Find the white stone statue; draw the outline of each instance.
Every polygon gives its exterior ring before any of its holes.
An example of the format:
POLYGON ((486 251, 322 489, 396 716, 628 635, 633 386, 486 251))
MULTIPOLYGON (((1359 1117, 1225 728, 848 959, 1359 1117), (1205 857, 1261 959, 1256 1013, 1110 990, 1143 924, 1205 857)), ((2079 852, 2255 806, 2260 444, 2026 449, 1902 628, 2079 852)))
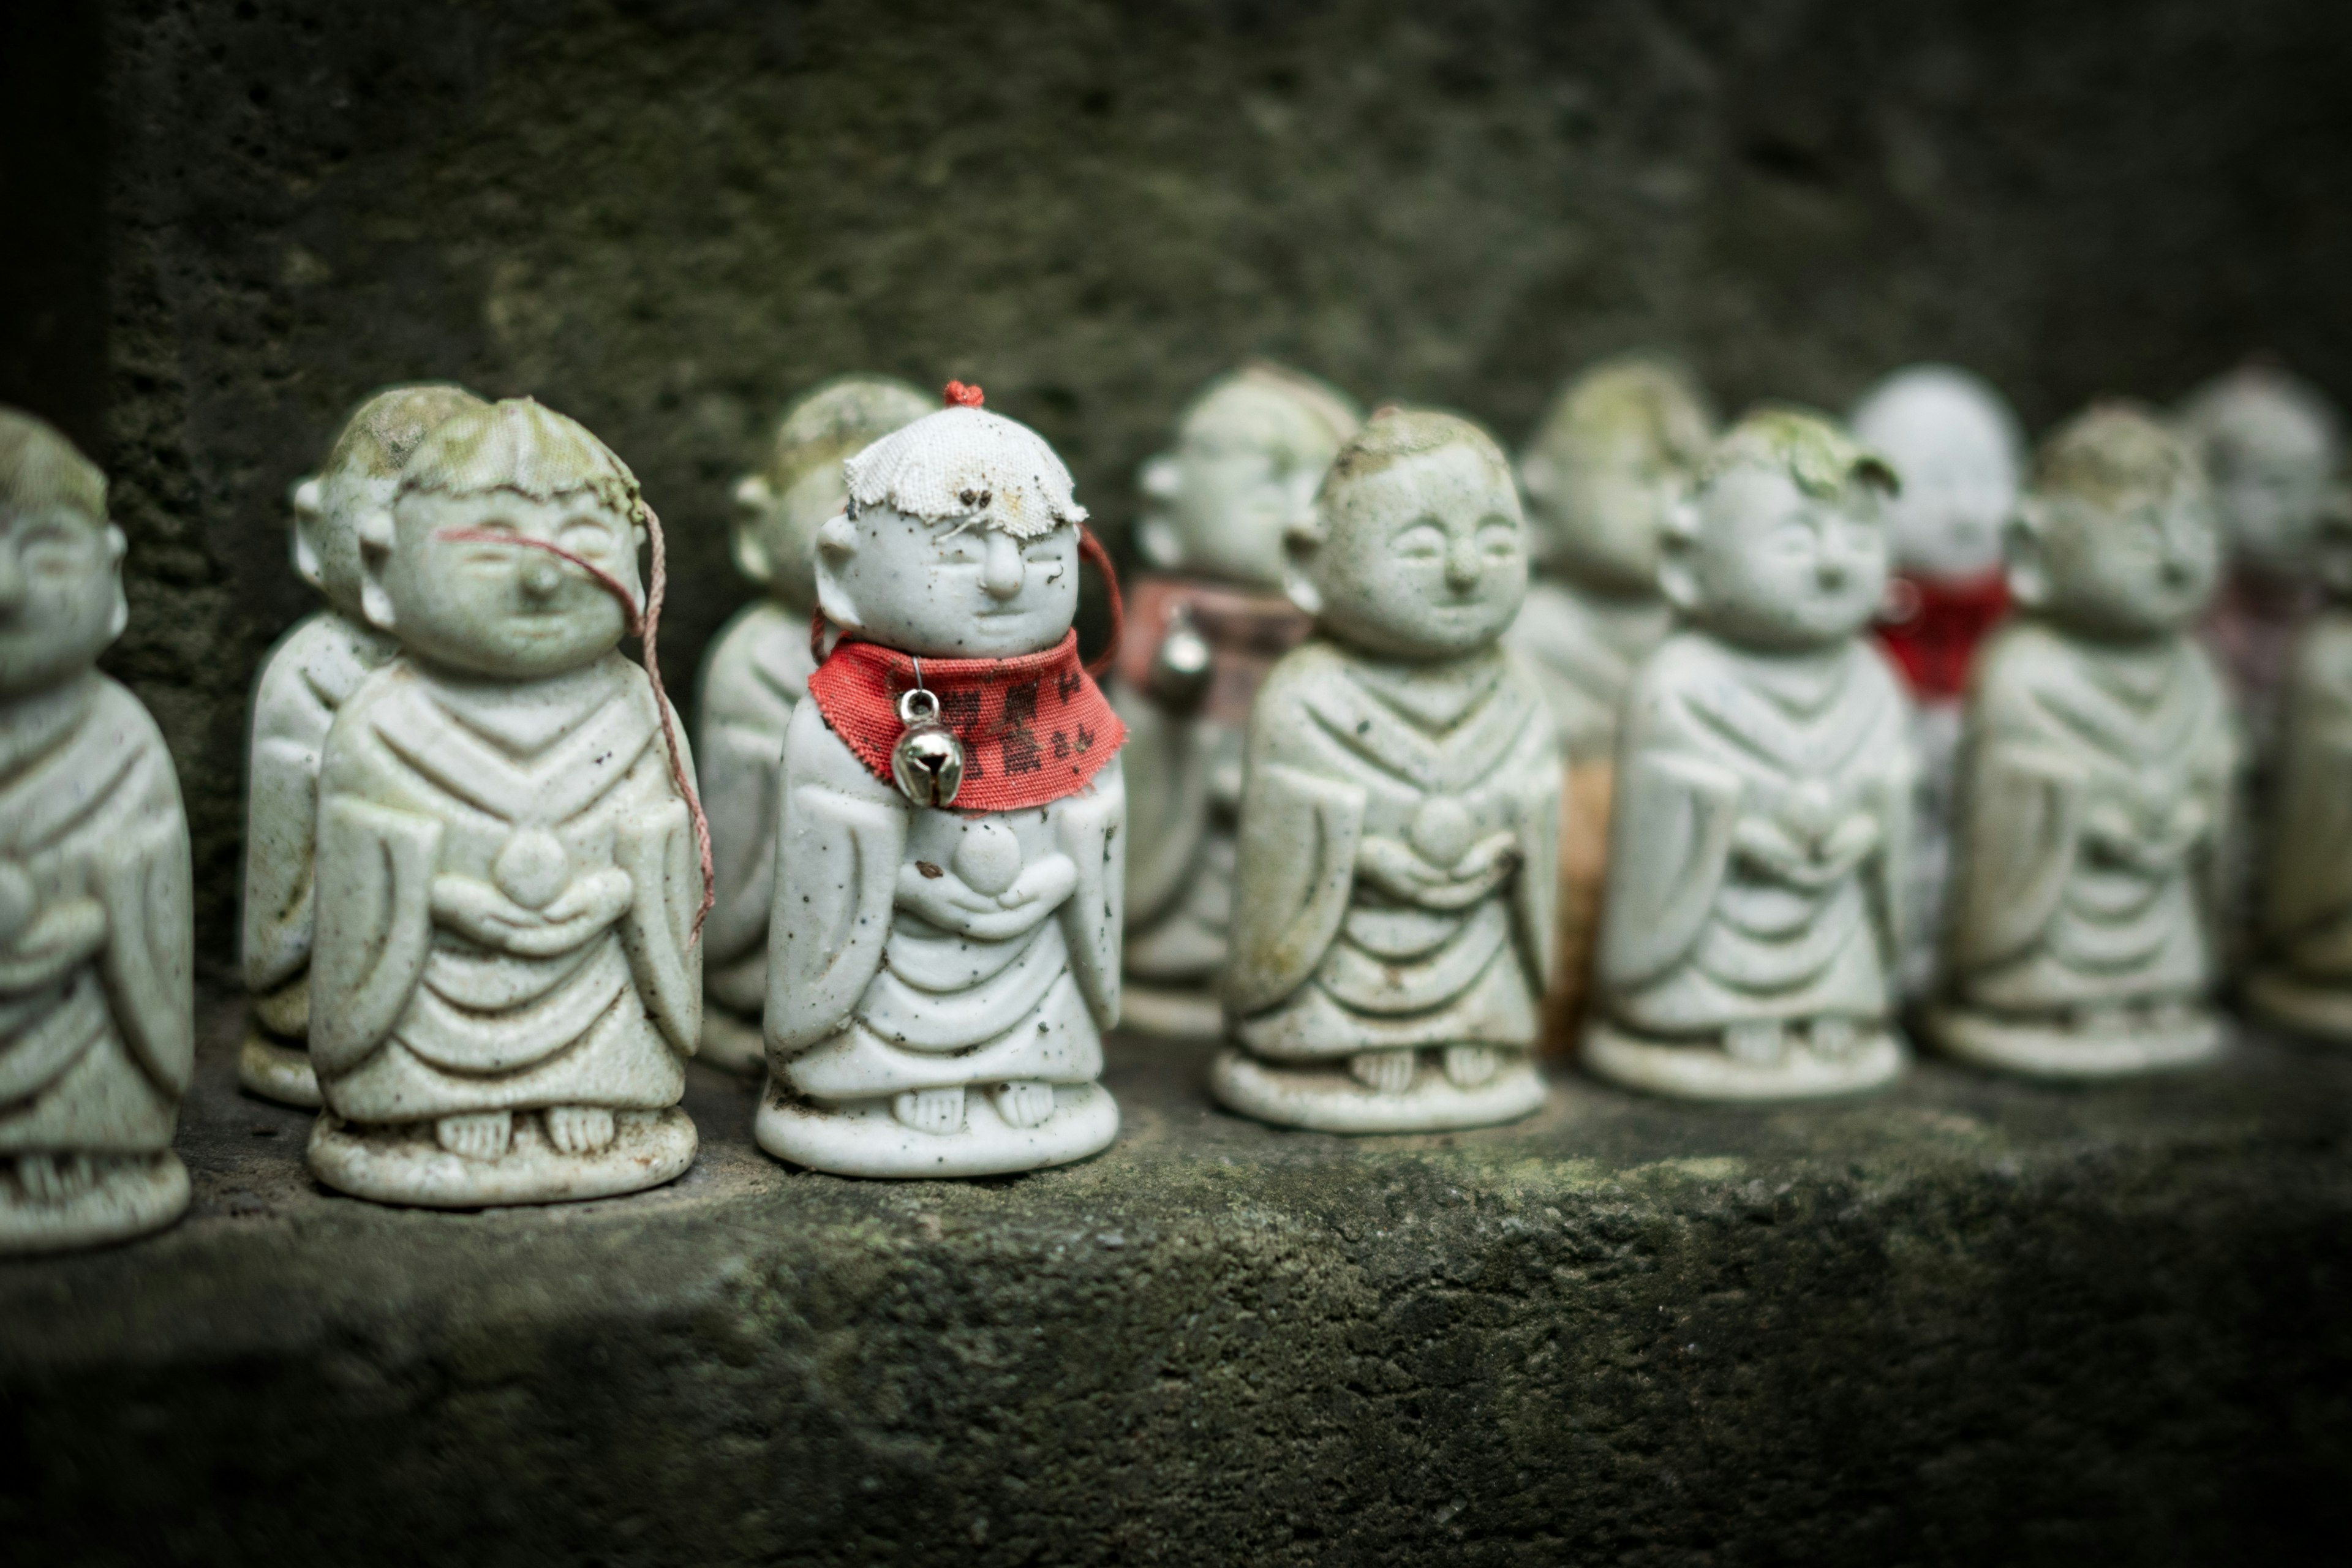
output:
POLYGON ((2215 977, 2212 923, 2237 752, 2229 707, 2213 664, 2189 635, 2215 585, 2221 551, 2208 491, 2191 449, 2150 414, 2126 405, 2098 405, 2046 439, 2008 540, 2011 588, 2020 613, 1984 646, 1970 690, 1941 999, 1927 1016, 1931 1037, 1947 1052, 1986 1066, 2044 1077, 2103 1077, 2200 1061, 2221 1049, 2222 1028, 2209 1002, 2215 977))
POLYGON ((1289 537, 1288 593, 1316 621, 1316 636, 1275 666, 1250 720, 1225 1000, 1233 1041, 1213 1066, 1213 1090, 1227 1107, 1272 1122, 1346 1133, 1436 1130, 1514 1121, 1541 1105, 1545 1087, 1531 1057, 1552 949, 1561 771, 1549 710, 1533 675, 1498 642, 1526 594, 1527 533, 1507 459, 1484 430, 1447 414, 1384 408, 1340 449, 1315 507, 1289 537))
POLYGON ((1084 510, 1074 502, 1067 469, 1034 431, 980 408, 978 389, 951 383, 949 405, 881 439, 845 464, 849 505, 819 531, 815 582, 824 617, 839 634, 784 735, 765 1016, 770 1079, 754 1126, 761 1145, 780 1159, 829 1172, 861 1176, 970 1176, 1061 1164, 1099 1152, 1117 1135, 1119 1113, 1100 1084, 1101 1033, 1118 1018, 1124 863, 1121 724, 1078 660, 1074 631, 1084 510))
POLYGON ((830 381, 795 401, 777 426, 768 466, 739 481, 733 545, 736 564, 764 594, 727 622, 710 646, 699 680, 696 750, 714 851, 716 900, 704 933, 706 996, 700 1056, 714 1066, 748 1074, 763 1071, 767 1060, 759 1020, 766 997, 767 932, 773 887, 776 784, 785 729, 814 668, 810 629, 816 606, 814 547, 817 530, 844 507, 843 461, 875 440, 929 413, 935 403, 904 382, 860 374, 830 381))
POLYGON ((58 432, 31 416, 0 407, 0 1256, 117 1241, 168 1226, 188 1206, 189 1177, 170 1146, 194 1060, 191 848, 174 771, 157 726, 135 698, 92 666, 128 618, 120 574, 125 538, 107 521, 104 478, 58 432))
POLYGON ((2255 970, 2248 983, 2249 1000, 2259 1014, 2289 1028, 2340 1043, 2352 1043, 2352 495, 2339 489, 2321 512, 2311 552, 2312 569, 2326 594, 2326 603, 2301 632, 2284 688, 2273 816, 2255 970))
POLYGON ((1360 425, 1360 413, 1335 388, 1277 366, 1255 363, 1214 381, 1183 414, 1173 450, 1149 459, 1139 474, 1146 509, 1135 532, 1139 552, 1153 569, 1131 582, 1114 703, 1128 726, 1129 830, 1124 1024, 1149 1034, 1215 1037, 1223 1026, 1217 988, 1226 957, 1244 728, 1256 692, 1275 660, 1305 637, 1312 623, 1281 592, 1284 535, 1307 508, 1339 444, 1360 425))
POLYGON ((311 1169, 331 1186, 382 1202, 451 1207, 555 1201, 626 1194, 675 1178, 692 1162, 697 1135, 677 1102, 700 1026, 700 952, 691 930, 703 900, 682 741, 646 672, 616 651, 646 604, 635 559, 647 526, 635 479, 614 455, 572 420, 521 398, 455 415, 426 437, 404 467, 392 507, 362 521, 362 610, 404 650, 346 700, 329 734, 320 779, 310 1047, 325 1106, 309 1146, 311 1169))
POLYGON ((2310 568, 2314 529, 2343 456, 2340 416, 2320 391, 2276 365, 2252 362, 2204 384, 2181 404, 2177 417, 2205 466, 2228 563, 2201 631, 2206 642, 2221 659, 2235 688, 2253 763, 2262 767, 2271 754, 2277 701, 2297 632, 2321 599, 2310 568))
POLYGON ((1850 420, 1855 437, 1894 466, 1903 489, 1887 505, 1895 574, 1877 635, 1904 676, 1914 702, 1913 738, 1919 761, 1907 948, 1902 964, 1903 991, 1922 997, 1930 990, 1949 869, 1952 797, 1965 679, 1977 646, 2010 607, 2001 553, 2002 531, 2016 505, 2024 460, 2024 437, 2016 416, 1996 388, 1956 366, 1921 363, 1895 372, 1876 384, 1855 405, 1850 420))
POLYGON ((482 406, 480 399, 456 386, 429 384, 392 387, 373 395, 353 411, 319 473, 299 480, 293 492, 295 569, 325 598, 326 605, 298 624, 268 652, 256 681, 249 731, 242 936, 243 976, 253 1001, 253 1022, 239 1053, 238 1080, 250 1092, 291 1105, 316 1109, 321 1102, 307 1048, 319 768, 328 731, 337 712, 365 677, 394 656, 398 645, 368 625, 362 609, 359 530, 362 518, 389 510, 402 465, 422 438, 452 414, 482 406))
POLYGON ((1891 468, 1822 416, 1769 406, 1748 414, 1717 444, 1666 534, 1660 584, 1685 623, 1642 668, 1627 698, 1620 740, 1617 799, 1584 1064, 1600 1077, 1653 1092, 1698 1100, 1765 1100, 1864 1091, 1902 1072, 1907 1054, 1890 1021, 1906 900, 1914 772, 1906 701, 1883 654, 1860 635, 1881 602, 1889 569, 1884 504, 1897 487, 1891 468))
POLYGON ((1589 365, 1560 388, 1521 456, 1518 472, 1538 550, 1538 574, 1504 641, 1533 668, 1555 715, 1565 767, 1553 982, 1545 998, 1545 1039, 1554 1049, 1570 1050, 1580 1027, 1606 860, 1620 705, 1633 671, 1667 636, 1673 616, 1657 585, 1660 542, 1670 509, 1681 500, 1715 433, 1715 413, 1693 374, 1679 360, 1637 352, 1589 365))

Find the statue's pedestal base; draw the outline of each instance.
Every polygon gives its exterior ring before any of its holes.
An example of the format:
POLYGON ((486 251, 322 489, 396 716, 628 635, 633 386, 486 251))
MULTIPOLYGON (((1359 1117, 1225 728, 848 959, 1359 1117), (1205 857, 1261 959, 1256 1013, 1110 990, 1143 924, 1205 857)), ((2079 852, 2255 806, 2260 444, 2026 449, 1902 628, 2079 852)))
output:
POLYGON ((1581 1061, 1585 1069, 1601 1079, 1656 1095, 1692 1100, 1759 1103, 1832 1098, 1872 1091, 1894 1082, 1906 1068, 1910 1056, 1898 1035, 1885 1029, 1859 1037, 1846 1053, 1832 1057, 1793 1041, 1778 1061, 1742 1061, 1713 1045, 1690 1045, 1644 1038, 1597 1019, 1586 1026, 1581 1061))
POLYGON ((695 1125, 683 1110, 674 1107, 656 1111, 626 1110, 615 1112, 616 1137, 605 1149, 588 1154, 562 1153, 549 1142, 536 1114, 517 1112, 509 1152, 496 1160, 478 1161, 444 1150, 435 1142, 429 1122, 387 1128, 347 1123, 323 1111, 313 1126, 308 1152, 310 1167, 319 1179, 340 1191, 380 1203, 433 1208, 467 1208, 579 1201, 639 1192, 674 1180, 691 1165, 698 1147, 695 1125))
POLYGON ((722 1008, 715 1000, 706 995, 697 1058, 723 1071, 751 1077, 763 1075, 766 1069, 764 1037, 759 1018, 744 1019, 722 1008))
POLYGON ((1339 1064, 1304 1066, 1271 1062, 1230 1047, 1221 1051, 1212 1068, 1211 1087, 1217 1100, 1230 1110, 1275 1125, 1352 1134, 1438 1131, 1504 1124, 1523 1119, 1542 1106, 1547 1089, 1528 1052, 1496 1048, 1500 1063, 1493 1076, 1476 1086, 1457 1086, 1433 1064, 1434 1052, 1425 1052, 1410 1085, 1399 1092, 1378 1091, 1358 1081, 1339 1064))
POLYGON ((1120 1114, 1113 1098, 1098 1085, 1056 1086, 1055 1110, 1041 1125, 1017 1128, 1001 1118, 989 1096, 977 1088, 966 1090, 962 1128, 953 1132, 933 1133, 908 1127, 893 1117, 887 1100, 841 1108, 819 1108, 788 1097, 772 1082, 762 1095, 753 1131, 761 1147, 780 1160, 835 1175, 889 1178, 962 1177, 1016 1173, 1068 1163, 1099 1152, 1116 1140, 1120 1114))
POLYGON ((248 1092, 278 1103, 303 1109, 319 1110, 323 1103, 308 1049, 290 1047, 267 1035, 257 1027, 248 1029, 238 1053, 237 1076, 240 1086, 248 1092))
POLYGON ((171 1226, 189 1206, 192 1187, 187 1171, 176 1154, 165 1151, 146 1158, 105 1157, 88 1184, 55 1199, 33 1198, 10 1184, 0 1188, 0 1258, 83 1248, 133 1238, 171 1226))
POLYGON ((2352 1044, 2352 992, 2315 985, 2278 970, 2258 971, 2247 984, 2247 1000, 2255 1011, 2268 1021, 2301 1035, 2343 1044, 2352 1044))
POLYGON ((1978 1067, 2027 1077, 2060 1080, 2099 1080, 2197 1068, 2217 1060, 2226 1049, 2229 1033, 2219 1016, 2200 1011, 2174 1024, 2150 1024, 2126 1031, 2090 1033, 2052 1024, 2005 1018, 1947 1005, 1927 1010, 1924 1026, 1928 1037, 1944 1055, 1978 1067))
POLYGON ((1223 1037, 1224 1026, 1223 1008, 1214 992, 1204 987, 1161 986, 1138 983, 1130 977, 1122 981, 1120 1026, 1129 1032, 1163 1038, 1213 1039, 1223 1037))

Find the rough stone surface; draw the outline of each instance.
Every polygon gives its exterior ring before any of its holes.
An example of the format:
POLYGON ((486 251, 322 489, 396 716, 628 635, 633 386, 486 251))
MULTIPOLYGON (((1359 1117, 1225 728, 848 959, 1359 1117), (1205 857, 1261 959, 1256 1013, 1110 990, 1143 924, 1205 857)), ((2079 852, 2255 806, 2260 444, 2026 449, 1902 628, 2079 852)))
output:
POLYGON ((111 663, 158 711, 187 775, 211 963, 229 962, 242 703, 258 652, 309 605, 284 557, 284 496, 362 392, 398 377, 457 376, 488 395, 530 393, 586 422, 636 467, 675 540, 671 668, 683 687, 703 638, 747 592, 723 560, 728 489, 791 395, 850 368, 977 381, 1071 460, 1081 498, 1115 529, 1132 504, 1131 476, 1193 389, 1250 351, 1283 357, 1370 401, 1398 395, 1462 407, 1517 440, 1558 377, 1594 354, 1649 342, 1685 353, 1731 408, 1769 392, 1839 407, 1891 364, 1958 356, 2001 384, 2037 426, 2106 390, 2168 397, 2253 347, 2273 347, 2340 395, 2352 389, 2352 206, 2343 202, 2352 106, 2340 89, 2352 9, 2305 0, 2035 5, 1990 0, 1859 6, 1834 0, 1475 0, 1433 8, 1379 0, 435 0, 372 8, 313 0, 115 0, 106 31, 111 138, 60 137, 51 214, 71 220, 77 179, 109 190, 106 457, 131 543, 132 628, 111 663))
POLYGON ((1114 1041, 1109 1082, 1128 1111, 1121 1142, 1079 1167, 964 1184, 861 1183, 785 1170, 751 1146, 749 1089, 699 1076, 688 1099, 705 1137, 700 1163, 676 1186, 628 1200, 469 1215, 390 1210, 324 1194, 300 1170, 301 1115, 233 1094, 223 1021, 181 1141, 197 1186, 193 1216, 162 1238, 99 1254, 0 1268, 0 1525, 12 1563, 556 1562, 619 1563, 2172 1563, 2341 1560, 2334 1513, 2352 1459, 2352 1059, 2257 1043, 2213 1076, 2074 1092, 2000 1083, 1931 1064, 1880 1100, 1755 1113, 1666 1106, 1568 1079, 1536 1120, 1505 1131, 1359 1141, 1265 1129, 1210 1109, 1202 1050, 1114 1041))

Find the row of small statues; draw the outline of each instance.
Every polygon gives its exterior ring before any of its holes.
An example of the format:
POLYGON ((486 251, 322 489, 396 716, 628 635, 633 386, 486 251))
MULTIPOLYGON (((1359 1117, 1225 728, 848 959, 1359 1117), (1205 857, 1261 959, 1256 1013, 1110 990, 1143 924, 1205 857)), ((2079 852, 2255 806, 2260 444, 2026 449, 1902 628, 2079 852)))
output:
MULTIPOLYGON (((2315 394, 2260 366, 2223 378, 2176 418, 2101 404, 2047 438, 2027 480, 2015 420, 1983 383, 1937 366, 1890 377, 1850 420, 1766 405, 1720 433, 1692 377, 1672 360, 1640 354, 1595 365, 1564 388, 1516 467, 1475 424, 1429 409, 1359 410, 1322 383, 1262 364, 1214 383, 1142 473, 1141 557, 1107 697, 1073 633, 1087 515, 1049 445, 954 383, 943 405, 883 377, 835 380, 785 414, 768 465, 739 486, 735 559, 764 592, 712 645, 689 748, 659 681, 660 528, 623 461, 580 425, 537 404, 421 384, 372 396, 294 496, 294 563, 327 603, 277 646, 257 679, 251 741, 242 955, 255 1016, 238 1067, 250 1092, 320 1110, 308 1159, 328 1185, 382 1203, 463 1207, 614 1195, 674 1179, 697 1150, 680 1100, 688 1055, 766 1077, 755 1133, 781 1160, 851 1175, 962 1177, 1085 1158, 1117 1136, 1100 1037, 1120 1016, 1145 1032, 1224 1036, 1212 1089, 1226 1106, 1276 1123, 1351 1132, 1507 1122, 1538 1108, 1547 1036, 1605 1079, 1691 1099, 1776 1100, 1869 1089, 1901 1072, 1906 993, 1941 1049, 1999 1069, 2084 1078, 2210 1058, 2240 828, 2237 705, 2191 629, 2206 617, 2278 760, 2260 774, 2274 824, 2250 994, 2291 1026, 2352 1038, 2350 616, 2310 614, 2313 584, 2352 596, 2352 523, 2331 500, 2336 430, 2315 394), (2226 531, 2238 569, 2215 611, 2226 531)), ((151 718, 93 663, 123 627, 122 552, 99 470, 37 419, 0 412, 0 1250, 85 1246, 169 1224, 189 1195, 170 1141, 194 1056, 189 847, 172 764, 151 718)))

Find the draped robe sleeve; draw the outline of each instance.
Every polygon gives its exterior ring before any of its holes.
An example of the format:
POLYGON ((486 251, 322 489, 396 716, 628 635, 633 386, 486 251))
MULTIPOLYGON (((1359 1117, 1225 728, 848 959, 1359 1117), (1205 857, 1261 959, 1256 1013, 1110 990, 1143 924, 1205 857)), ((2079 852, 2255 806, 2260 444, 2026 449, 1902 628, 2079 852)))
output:
POLYGON ((1595 967, 1603 986, 1633 990, 1680 963, 1698 938, 1714 906, 1727 869, 1740 792, 1738 775, 1697 758, 1673 754, 1652 745, 1645 718, 1646 694, 1637 688, 1623 733, 1612 818, 1610 860, 1595 967))
POLYGON ((1538 745, 1519 759, 1511 785, 1511 826, 1520 847, 1520 869, 1512 881, 1512 908, 1520 956, 1539 992, 1550 986, 1557 953, 1554 941, 1559 879, 1556 873, 1562 825, 1563 776, 1555 746, 1538 745))
POLYGON ((442 824, 431 816, 374 804, 358 791, 335 789, 331 768, 337 738, 331 736, 329 787, 322 801, 319 831, 320 892, 311 975, 312 1003, 311 1052, 322 1074, 340 1073, 362 1063, 387 1037, 406 1008, 422 977, 434 939, 429 889, 443 835, 442 824))
POLYGON ((779 798, 764 1029, 771 1051, 792 1055, 845 1028, 858 1001, 879 971, 892 921, 895 886, 908 832, 908 805, 890 786, 878 781, 825 723, 814 701, 798 707, 785 734, 779 798))
POLYGON ((1286 743, 1317 725, 1306 688, 1321 676, 1323 666, 1294 656, 1277 668, 1261 692, 1250 722, 1245 775, 1239 825, 1231 949, 1223 991, 1229 1011, 1246 1015, 1279 1003, 1307 981, 1329 948, 1348 910, 1369 796, 1363 786, 1285 761, 1286 743))
POLYGON ((1114 758, 1081 793, 1055 804, 1054 821, 1059 838, 1076 870, 1075 889, 1055 912, 1064 928, 1071 969, 1097 1026, 1108 1030, 1118 1022, 1120 1001, 1120 955, 1125 895, 1126 857, 1121 830, 1125 811, 1123 758, 1114 758))
POLYGON ((176 1099, 192 1082, 194 1062, 192 868, 189 838, 184 819, 176 810, 136 821, 100 846, 95 868, 99 898, 106 911, 109 933, 101 968, 117 1024, 141 1064, 176 1099))

